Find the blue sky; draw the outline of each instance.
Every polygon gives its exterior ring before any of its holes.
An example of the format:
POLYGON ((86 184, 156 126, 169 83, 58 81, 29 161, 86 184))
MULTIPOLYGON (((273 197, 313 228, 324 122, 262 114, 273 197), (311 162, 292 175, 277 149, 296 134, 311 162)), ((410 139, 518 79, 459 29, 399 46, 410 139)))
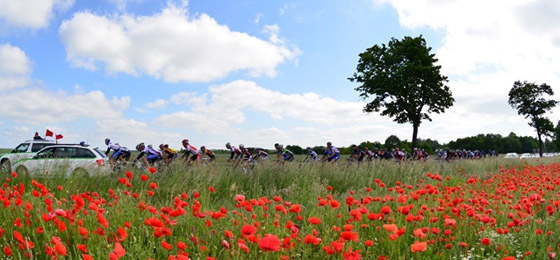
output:
MULTIPOLYGON (((275 142, 305 146, 324 145, 328 140, 340 146, 367 141, 383 141, 391 134, 411 141, 412 127, 408 124, 396 124, 389 118, 361 112, 365 102, 354 89, 357 85, 346 80, 355 71, 359 53, 376 44, 388 43, 389 39, 423 35, 437 57, 456 101, 453 107, 420 126, 419 137, 435 139, 442 143, 482 133, 536 135, 525 119, 507 104, 507 94, 516 80, 550 84, 558 93, 560 63, 560 3, 542 0, 522 0, 494 3, 478 0, 424 0, 412 1, 398 0, 252 1, 193 1, 102 0, 96 1, 64 0, 0 0, 0 134, 0 147, 13 147, 22 141, 31 138, 36 131, 43 135, 46 129, 63 134, 66 142, 84 141, 102 147, 105 137, 131 148, 140 142, 154 144, 167 143, 179 149, 181 139, 188 138, 193 145, 223 149, 225 142, 271 148, 275 142)), ((560 110, 556 109, 548 117, 556 124, 560 110)))

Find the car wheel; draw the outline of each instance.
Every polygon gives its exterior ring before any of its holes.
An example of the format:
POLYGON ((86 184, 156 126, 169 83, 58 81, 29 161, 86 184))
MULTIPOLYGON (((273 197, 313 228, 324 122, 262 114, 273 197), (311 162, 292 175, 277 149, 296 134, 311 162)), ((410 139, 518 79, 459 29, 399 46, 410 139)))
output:
POLYGON ((18 175, 22 177, 26 177, 29 176, 29 172, 27 168, 24 166, 21 165, 19 166, 15 169, 15 171, 18 175))
POLYGON ((0 164, 0 171, 2 171, 4 173, 11 173, 11 163, 8 159, 4 159, 0 164))
POLYGON ((89 175, 88 171, 82 168, 75 168, 77 169, 73 170, 71 178, 85 178, 89 177, 89 175))

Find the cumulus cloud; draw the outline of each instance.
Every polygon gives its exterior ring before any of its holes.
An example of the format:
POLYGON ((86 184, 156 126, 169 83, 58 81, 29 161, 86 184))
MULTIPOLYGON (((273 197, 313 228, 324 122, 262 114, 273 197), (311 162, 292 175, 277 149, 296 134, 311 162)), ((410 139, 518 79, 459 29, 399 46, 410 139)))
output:
MULTIPOLYGON (((560 71, 560 31, 556 25, 560 25, 560 18, 557 14, 560 9, 560 2, 540 0, 522 0, 499 2, 491 2, 479 0, 455 0, 451 1, 431 0, 408 1, 404 0, 373 0, 378 3, 388 3, 397 11, 400 24, 411 29, 428 28, 444 36, 441 43, 428 43, 428 45, 440 45, 435 51, 443 72, 450 80, 449 85, 457 101, 456 106, 469 111, 462 115, 457 108, 452 108, 442 116, 446 121, 458 126, 465 122, 477 122, 469 127, 481 127, 480 133, 495 131, 502 133, 514 130, 520 134, 532 135, 532 129, 527 126, 522 130, 514 124, 502 124, 501 121, 522 123, 523 118, 517 115, 516 111, 507 105, 508 94, 515 80, 525 80, 538 83, 546 83, 552 86, 560 85, 559 77, 560 71), (489 114, 498 115, 500 120, 489 119, 489 114)), ((560 99, 560 93, 556 93, 555 99, 560 99)))
MULTIPOLYGON (((159 116, 154 121, 156 125, 171 129, 175 129, 209 135, 218 138, 230 138, 234 140, 242 140, 251 135, 252 145, 264 146, 274 142, 290 142, 294 144, 299 140, 322 140, 327 137, 338 140, 354 140, 358 138, 372 139, 377 137, 386 138, 388 126, 382 125, 388 123, 394 126, 390 118, 381 117, 377 114, 366 114, 361 111, 365 103, 357 102, 338 101, 315 93, 287 94, 261 87, 252 81, 239 80, 224 84, 210 87, 208 94, 200 95, 193 93, 181 92, 170 98, 172 100, 180 100, 184 110, 159 116), (258 125, 254 130, 252 125, 258 125)), ((407 124, 405 132, 409 130, 407 124)))
POLYGON ((146 106, 148 108, 153 108, 151 109, 158 108, 164 108, 168 103, 168 101, 167 100, 159 99, 158 100, 151 102, 147 103, 146 106))
POLYGON ((11 0, 0 0, 0 24, 3 24, 7 27, 37 29, 39 29, 47 27, 55 11, 65 11, 74 4, 74 0, 43 0, 39 1, 33 0, 19 0, 15 1, 11 0))
POLYGON ((10 93, 6 93, 0 97, 0 102, 6 107, 13 108, 3 112, 2 116, 18 123, 23 123, 37 125, 49 123, 77 121, 82 118, 100 119, 107 118, 117 118, 122 116, 122 110, 128 108, 130 102, 130 98, 126 97, 107 99, 101 91, 93 91, 86 93, 73 94, 60 91, 54 92, 33 88, 27 88, 20 91, 10 93))
POLYGON ((0 45, 0 91, 23 87, 29 84, 31 80, 30 76, 32 72, 32 63, 24 52, 19 48, 8 44, 0 45))
POLYGON ((222 78, 235 71, 246 71, 252 76, 275 76, 277 65, 294 58, 300 53, 298 49, 287 47, 278 34, 278 26, 267 26, 266 30, 269 34, 269 40, 265 40, 240 32, 230 30, 227 26, 218 24, 216 20, 205 14, 190 16, 185 6, 170 5, 154 16, 135 16, 126 14, 119 16, 102 16, 86 11, 75 13, 72 19, 64 21, 60 27, 59 33, 67 52, 67 60, 75 66, 93 70, 102 65, 108 73, 125 73, 133 75, 145 74, 169 82, 207 82, 222 78))

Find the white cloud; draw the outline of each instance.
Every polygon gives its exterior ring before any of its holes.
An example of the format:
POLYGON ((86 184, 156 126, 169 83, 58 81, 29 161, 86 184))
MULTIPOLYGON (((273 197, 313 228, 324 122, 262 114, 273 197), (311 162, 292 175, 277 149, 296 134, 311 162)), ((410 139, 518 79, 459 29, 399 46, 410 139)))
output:
POLYGON ((31 62, 25 53, 20 48, 13 46, 9 44, 0 45, 0 91, 23 87, 29 84, 31 80, 30 76, 32 72, 32 66, 31 62))
POLYGON ((296 48, 288 48, 277 34, 278 30, 277 26, 266 26, 270 36, 268 41, 240 32, 231 31, 227 26, 218 24, 214 19, 205 14, 201 14, 195 17, 190 17, 185 7, 170 5, 160 13, 150 16, 138 16, 126 15, 109 17, 96 15, 87 11, 76 13, 72 19, 64 21, 60 27, 59 33, 67 51, 67 58, 73 65, 93 70, 101 64, 108 73, 125 73, 135 75, 144 74, 170 82, 206 82, 222 78, 234 71, 246 71, 253 76, 275 76, 277 65, 294 58, 301 52, 296 48))
POLYGON ((0 102, 3 106, 13 108, 3 112, 2 116, 18 123, 25 123, 35 125, 60 122, 69 122, 76 121, 82 118, 100 119, 109 118, 117 118, 122 116, 122 111, 128 108, 130 102, 130 98, 126 97, 107 99, 101 91, 92 91, 87 93, 71 94, 60 91, 58 92, 52 92, 39 89, 27 88, 20 91, 10 93, 6 93, 0 97, 0 102))
POLYGON ((22 28, 39 29, 47 27, 52 17, 55 10, 65 11, 74 4, 74 0, 42 0, 38 1, 34 0, 19 0, 15 1, 11 0, 0 0, 0 24, 3 22, 6 26, 11 27, 22 28))
MULTIPOLYGON (((251 146, 271 147, 274 142, 279 142, 296 145, 298 141, 305 140, 311 145, 313 141, 318 141, 316 145, 324 143, 326 138, 348 143, 359 142, 355 140, 376 140, 374 138, 386 138, 391 131, 402 133, 397 124, 391 122, 391 118, 381 117, 377 114, 366 114, 362 112, 363 103, 339 101, 314 93, 294 94, 286 94, 264 88, 251 81, 238 80, 230 83, 210 87, 209 93, 204 95, 182 92, 171 98, 181 100, 188 109, 181 111, 160 116, 154 120, 154 124, 169 129, 175 129, 204 136, 206 145, 212 145, 216 140, 239 142, 244 142, 251 146), (387 130, 394 126, 395 130, 387 130), (253 130, 252 125, 257 125, 253 130)), ((406 133, 411 132, 409 125, 404 125, 406 133)), ((219 147, 223 146, 219 141, 219 147)))
POLYGON ((148 108, 153 108, 151 109, 158 108, 164 108, 168 103, 168 101, 167 100, 159 99, 158 100, 151 102, 147 103, 146 106, 148 108))
MULTIPOLYGON (((525 0, 503 1, 461 0, 444 1, 440 0, 421 0, 417 1, 395 0, 375 0, 375 2, 388 3, 394 7, 398 14, 400 24, 410 29, 428 28, 442 34, 443 38, 441 43, 428 42, 428 46, 441 45, 435 52, 441 66, 443 74, 449 76, 449 84, 457 103, 444 114, 438 117, 449 125, 422 124, 420 131, 439 129, 438 137, 455 126, 459 129, 455 134, 440 138, 445 141, 472 135, 472 131, 478 130, 482 133, 508 133, 513 131, 521 135, 534 135, 533 131, 516 111, 507 104, 509 91, 516 80, 525 80, 538 83, 546 83, 554 87, 560 85, 560 29, 560 18, 557 14, 560 9, 560 2, 541 0, 525 0), (430 125, 429 129, 421 129, 425 125, 430 125)), ((560 92, 553 97, 560 100, 560 92)), ((552 122, 557 121, 551 116, 552 122)), ((560 112, 558 107, 554 112, 560 112)))
POLYGON ((173 147, 182 140, 182 136, 177 133, 162 131, 156 127, 148 124, 144 122, 131 119, 116 118, 114 119, 98 120, 95 126, 97 136, 94 142, 102 144, 105 138, 110 138, 112 142, 115 142, 132 150, 134 150, 136 145, 141 142, 148 144, 152 144, 157 149, 160 143, 168 143, 173 147))

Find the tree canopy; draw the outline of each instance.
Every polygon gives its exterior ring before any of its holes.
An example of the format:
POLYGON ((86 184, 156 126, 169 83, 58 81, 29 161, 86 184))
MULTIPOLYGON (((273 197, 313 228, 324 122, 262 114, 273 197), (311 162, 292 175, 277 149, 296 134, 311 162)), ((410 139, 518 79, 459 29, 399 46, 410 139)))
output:
POLYGON ((383 108, 380 115, 392 117, 396 123, 411 123, 413 127, 412 146, 416 148, 417 142, 418 128, 423 120, 432 120, 429 113, 441 113, 453 105, 454 99, 449 87, 444 84, 449 80, 440 73, 441 66, 436 65, 437 61, 434 54, 430 54, 431 48, 426 46, 426 40, 421 36, 414 38, 406 36, 403 40, 391 39, 388 44, 375 45, 358 55, 360 58, 355 72, 352 77, 348 78, 351 82, 356 82, 362 84, 355 88, 363 99, 374 98, 363 108, 363 112, 378 112, 383 108))
POLYGON ((554 96, 554 93, 551 87, 545 83, 538 85, 535 83, 529 83, 526 81, 515 81, 513 86, 508 95, 509 95, 508 104, 518 111, 518 115, 524 115, 526 119, 529 118, 531 122, 527 123, 536 130, 538 140, 539 154, 542 158, 543 149, 542 147, 543 143, 541 137, 542 135, 551 136, 554 130, 554 124, 547 118, 543 115, 557 105, 558 101, 550 99, 546 99, 544 95, 554 96))

